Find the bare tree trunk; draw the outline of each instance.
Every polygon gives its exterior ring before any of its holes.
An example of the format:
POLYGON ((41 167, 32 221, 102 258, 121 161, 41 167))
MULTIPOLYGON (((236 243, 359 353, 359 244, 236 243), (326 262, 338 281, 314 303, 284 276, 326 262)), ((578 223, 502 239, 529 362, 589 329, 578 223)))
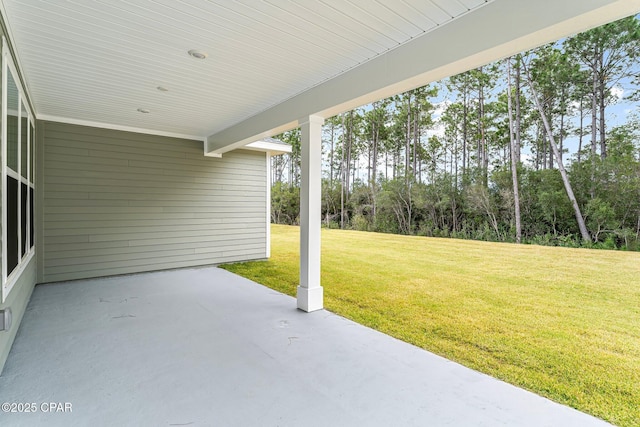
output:
MULTIPOLYGON (((548 161, 548 169, 553 169, 554 167, 554 153, 551 147, 551 143, 549 140, 548 161)), ((549 128, 549 133, 550 131, 552 135, 553 133, 553 127, 552 129, 553 124, 552 122, 548 122, 549 128)), ((544 111, 549 111, 553 108, 549 105, 548 108, 544 108, 544 103, 543 105, 544 111)))
POLYGON ((372 142, 372 150, 370 167, 370 171, 369 182, 372 188, 376 180, 377 166, 377 160, 378 152, 377 154, 378 146, 377 148, 378 143, 377 138, 378 140, 379 131, 376 123, 374 121, 373 125, 372 142))
MULTIPOLYGON (((607 157, 606 136, 606 127, 605 123, 606 119, 605 114, 606 98, 605 89, 606 89, 604 73, 600 73, 599 89, 598 87, 599 97, 598 96, 599 105, 600 125, 599 129, 600 135, 600 151, 601 159, 603 160, 607 157)), ((600 51, 598 56, 599 60, 600 68, 602 67, 604 53, 600 51)))
POLYGON ((335 130, 335 126, 332 122, 331 126, 330 143, 330 161, 329 159, 330 167, 330 185, 332 188, 334 173, 334 144, 335 130))
POLYGON ((455 150, 454 159, 454 182, 456 189, 458 186, 458 138, 456 133, 456 136, 454 140, 454 152, 455 150))
POLYGON ((373 136, 373 149, 372 172, 372 179, 370 182, 371 187, 372 207, 372 221, 375 222, 377 206, 376 199, 377 164, 378 152, 379 126, 376 119, 374 120, 375 132, 373 136))
POLYGON ((350 181, 351 189, 352 191, 356 178, 356 177, 359 173, 359 159, 357 156, 353 157, 353 166, 351 170, 352 177, 350 181))
POLYGON ((592 136, 591 145, 591 182, 590 193, 591 199, 595 198, 595 165, 597 137, 597 98, 598 90, 597 67, 597 55, 594 51, 594 56, 592 68, 593 77, 592 98, 592 127, 591 132, 592 136))
POLYGON ((405 180, 408 185, 409 180, 410 162, 410 149, 411 127, 411 114, 412 110, 411 105, 411 92, 408 93, 407 108, 407 116, 405 142, 405 180))
POLYGON ((507 60, 507 87, 508 105, 509 129, 511 153, 511 163, 515 213, 516 233, 516 243, 520 244, 521 242, 522 231, 521 226, 521 218, 519 192, 517 169, 518 164, 516 143, 514 136, 514 126, 512 114, 511 85, 511 56, 507 60))
POLYGON ((345 195, 345 152, 346 136, 345 119, 345 115, 342 115, 341 120, 342 124, 342 128, 343 144, 341 152, 341 161, 340 165, 341 179, 341 199, 340 222, 340 228, 344 230, 344 217, 345 195))
POLYGON ((350 182, 351 174, 352 151, 353 139, 353 109, 348 113, 349 117, 348 126, 346 130, 347 134, 345 139, 346 145, 346 153, 345 164, 346 168, 345 181, 345 198, 347 202, 349 200, 349 196, 351 189, 351 180, 350 182))
POLYGON ((597 134, 597 98, 598 90, 597 67, 597 62, 594 55, 594 62, 592 68, 593 77, 592 86, 592 103, 591 138, 591 150, 592 158, 595 158, 596 154, 597 134))
POLYGON ((476 145, 476 166, 479 171, 481 171, 482 165, 482 155, 481 142, 481 138, 478 138, 476 145))
POLYGON ((462 149, 463 153, 462 160, 462 172, 464 178, 468 165, 467 157, 468 157, 467 151, 468 145, 468 117, 467 94, 467 90, 465 87, 463 95, 463 145, 462 149))
POLYGON ((418 135, 418 126, 420 111, 419 105, 418 96, 415 97, 416 106, 413 113, 413 146, 412 150, 413 154, 413 173, 415 176, 417 169, 417 157, 418 135))
POLYGON ((538 123, 538 126, 536 126, 536 154, 535 169, 536 171, 540 170, 541 144, 542 137, 541 132, 541 127, 538 123))
POLYGON ((552 149, 558 161, 558 167, 569 199, 573 207, 575 215, 582 237, 585 242, 591 242, 591 238, 587 229, 582 215, 563 164, 559 161, 560 157, 547 117, 538 98, 537 92, 534 87, 529 71, 525 63, 524 68, 527 75, 527 79, 532 93, 532 97, 543 121, 549 140, 552 149))
MULTIPOLYGON (((416 122, 416 126, 414 130, 414 146, 413 150, 415 158, 418 159, 419 151, 417 151, 420 146, 420 127, 418 122, 416 122)), ((419 159, 418 162, 418 179, 422 184, 422 159, 419 159)), ((414 163, 413 168, 415 172, 416 166, 415 161, 414 159, 414 163)))
POLYGON ((580 115, 579 124, 580 122, 579 131, 579 139, 577 157, 577 161, 579 165, 581 161, 581 154, 583 142, 583 125, 584 115, 583 98, 581 95, 579 110, 580 108, 580 115))
POLYGON ((389 165, 389 161, 388 150, 385 150, 385 179, 388 180, 388 175, 389 175, 388 171, 389 165))
POLYGON ((547 169, 547 138, 546 134, 542 131, 542 155, 541 157, 542 169, 545 170, 547 169))
POLYGON ((515 139, 516 159, 519 164, 521 161, 521 94, 521 85, 520 56, 518 56, 516 60, 517 68, 516 66, 515 87, 516 92, 515 107, 515 139))
POLYGON ((392 178, 395 180, 397 176, 397 171, 396 173, 397 165, 397 152, 394 148, 394 151, 392 157, 392 178))
POLYGON ((288 154, 289 158, 289 183, 293 185, 294 181, 293 176, 294 176, 293 167, 293 163, 294 163, 293 159, 293 155, 290 153, 288 154))
MULTIPOLYGON (((488 188, 488 150, 485 132, 484 121, 485 112, 484 109, 485 105, 484 104, 485 101, 484 96, 484 87, 481 80, 479 91, 479 120, 480 134, 481 168, 484 186, 488 188)), ((479 70, 482 75, 483 69, 484 68, 480 67, 479 70)))
POLYGON ((560 119, 559 142, 559 148, 560 158, 557 163, 562 163, 563 159, 563 154, 564 132, 564 128, 566 108, 565 102, 566 96, 565 91, 564 86, 561 95, 561 115, 560 119))
MULTIPOLYGON (((368 145, 367 151, 368 155, 367 164, 367 182, 370 183, 371 181, 371 175, 372 169, 371 165, 372 161, 372 152, 373 138, 368 145)), ((374 131, 371 132, 374 133, 374 131)))

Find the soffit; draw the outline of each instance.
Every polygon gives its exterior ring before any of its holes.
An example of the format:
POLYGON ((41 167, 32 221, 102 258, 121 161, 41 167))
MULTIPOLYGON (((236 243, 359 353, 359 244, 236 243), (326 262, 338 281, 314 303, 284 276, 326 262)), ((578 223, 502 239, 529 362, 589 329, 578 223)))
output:
POLYGON ((494 0, 424 34, 400 45, 262 112, 207 137, 204 148, 207 155, 218 155, 260 138, 269 136, 297 126, 311 115, 326 118, 353 108, 451 76, 559 39, 640 12, 640 0, 494 0))
POLYGON ((253 116, 323 83, 479 8, 493 0, 322 0, 316 1, 258 0, 190 0, 66 1, 4 0, 4 9, 32 101, 39 118, 134 128, 203 138, 253 116), (206 60, 197 60, 186 54, 191 48, 209 53, 206 60), (150 110, 148 114, 137 112, 138 108, 150 110), (167 88, 166 92, 157 91, 158 85, 167 88))

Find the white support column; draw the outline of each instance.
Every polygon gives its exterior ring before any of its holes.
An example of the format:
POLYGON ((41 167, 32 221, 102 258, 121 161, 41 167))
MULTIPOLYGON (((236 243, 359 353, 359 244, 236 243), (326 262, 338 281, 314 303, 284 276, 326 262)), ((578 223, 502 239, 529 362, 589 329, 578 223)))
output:
POLYGON ((268 260, 271 255, 271 235, 270 231, 271 219, 271 184, 272 186, 271 177, 272 172, 271 169, 271 152, 266 152, 266 251, 265 256, 268 260))
POLYGON ((301 174, 300 207, 300 282, 297 291, 297 308, 307 312, 323 309, 323 290, 320 284, 321 218, 321 134, 324 118, 316 116, 310 116, 298 121, 301 128, 301 174))

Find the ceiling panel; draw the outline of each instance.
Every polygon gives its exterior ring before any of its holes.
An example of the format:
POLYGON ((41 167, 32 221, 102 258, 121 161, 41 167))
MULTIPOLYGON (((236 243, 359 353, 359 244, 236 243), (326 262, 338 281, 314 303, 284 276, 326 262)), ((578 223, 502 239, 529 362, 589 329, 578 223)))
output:
POLYGON ((388 48, 388 38, 382 36, 383 42, 379 42, 376 38, 380 38, 380 34, 373 29, 361 25, 357 25, 357 21, 353 18, 332 7, 328 7, 323 3, 318 1, 304 2, 299 2, 288 0, 273 0, 272 3, 283 7, 286 6, 289 11, 299 17, 300 20, 312 27, 319 27, 324 34, 334 34, 341 38, 341 44, 345 45, 348 43, 357 50, 366 53, 370 56, 388 48))
POLYGON ((469 10, 473 9, 479 6, 483 3, 484 3, 484 0, 460 0, 458 1, 462 4, 469 10))
POLYGON ((439 6, 431 0, 403 0, 409 4, 416 10, 420 11, 428 17, 438 25, 441 25, 451 20, 452 18, 450 14, 446 10, 439 6))
POLYGON ((460 15, 468 11, 467 7, 458 0, 429 0, 438 7, 445 11, 448 16, 452 18, 460 15))
POLYGON ((204 137, 245 119, 370 60, 488 2, 483 0, 329 0, 307 1, 281 0, 136 0, 120 1, 4 0, 4 7, 33 103, 38 115, 80 121, 95 122, 204 137), (186 54, 192 48, 209 53, 206 60, 197 60, 186 54), (137 112, 138 107, 150 110, 149 115, 137 112), (168 92, 157 91, 156 86, 168 87, 168 92))
POLYGON ((437 25, 434 17, 429 15, 424 8, 424 4, 420 5, 420 7, 415 7, 405 1, 399 1, 395 3, 391 9, 388 3, 383 0, 375 0, 375 2, 380 4, 388 10, 388 13, 394 13, 398 15, 403 19, 411 23, 416 30, 416 32, 412 32, 411 36, 415 37, 422 33, 431 29, 437 25))

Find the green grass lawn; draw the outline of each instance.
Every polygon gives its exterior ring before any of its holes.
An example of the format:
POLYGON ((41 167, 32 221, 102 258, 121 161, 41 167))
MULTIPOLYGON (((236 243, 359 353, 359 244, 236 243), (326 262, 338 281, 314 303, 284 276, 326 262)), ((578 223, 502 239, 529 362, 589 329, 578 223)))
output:
MULTIPOLYGON (((622 426, 640 426, 640 253, 533 246, 334 230, 322 230, 322 279, 326 309, 475 369, 622 426)), ((297 227, 272 225, 272 258, 268 261, 227 265, 222 267, 289 295, 295 295, 299 271, 299 231, 297 227)))

